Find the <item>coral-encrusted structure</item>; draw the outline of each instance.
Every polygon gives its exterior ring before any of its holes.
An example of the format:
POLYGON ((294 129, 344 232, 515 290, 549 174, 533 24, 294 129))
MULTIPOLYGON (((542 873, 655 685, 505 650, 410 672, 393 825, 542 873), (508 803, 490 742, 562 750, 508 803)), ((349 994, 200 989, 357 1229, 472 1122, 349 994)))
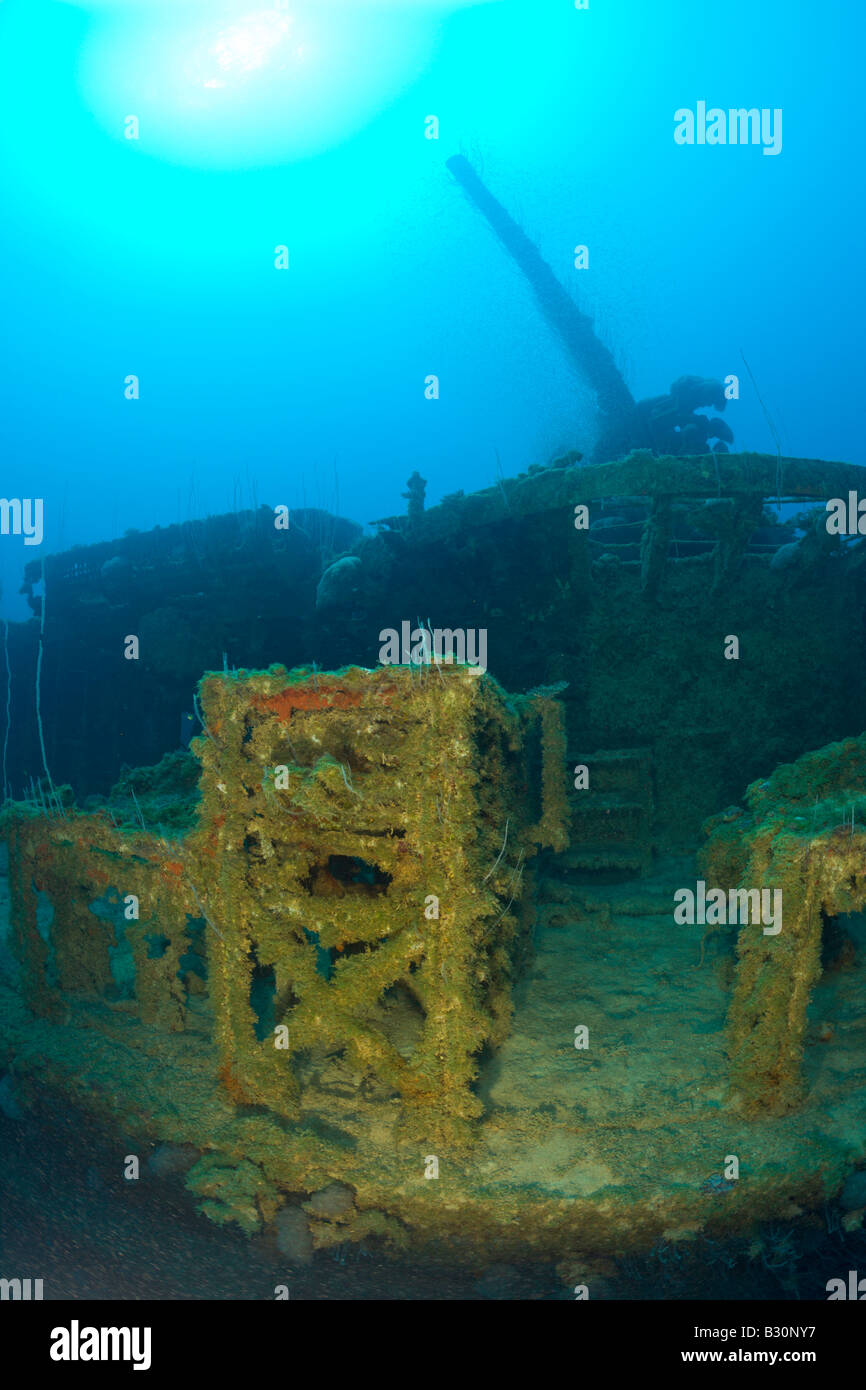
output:
POLYGON ((59 1019, 67 1017, 70 1003, 106 999, 127 1011, 128 1001, 111 968, 123 948, 134 972, 136 1014, 142 1022, 173 1033, 186 1027, 188 988, 179 962, 195 945, 191 925, 198 910, 177 849, 147 833, 120 829, 105 815, 69 814, 46 819, 12 805, 2 813, 9 850, 12 937, 22 970, 22 990, 28 1006, 38 1016, 59 1019), (48 929, 40 919, 38 894, 43 895, 54 912, 48 929), (103 906, 103 915, 92 911, 96 904, 103 906))
POLYGON ((827 917, 862 911, 866 903, 866 735, 824 747, 776 770, 768 780, 752 783, 746 794, 748 812, 733 807, 705 823, 709 838, 701 857, 706 883, 728 890, 781 890, 782 927, 776 934, 765 933, 760 923, 743 924, 737 942, 738 966, 728 1016, 731 1098, 745 1113, 785 1113, 803 1100, 802 1065, 809 999, 821 973, 822 930, 827 917))
POLYGON ((528 953, 532 918, 529 864, 539 846, 565 846, 564 737, 559 704, 544 693, 511 698, 477 668, 437 665, 287 674, 285 668, 206 676, 199 685, 204 733, 192 746, 203 765, 194 828, 178 837, 119 827, 110 812, 44 817, 14 807, 5 814, 11 859, 14 932, 29 1006, 41 1016, 61 1016, 76 1003, 105 999, 160 1031, 184 1031, 201 989, 202 938, 206 939, 207 979, 220 1078, 232 1100, 298 1118, 305 1088, 341 1073, 375 1094, 399 1098, 409 1129, 419 1119, 426 1137, 461 1142, 482 1110, 472 1087, 481 1048, 503 1042, 511 1019, 511 979, 528 953), (36 889, 55 908, 50 934, 40 928, 36 889), (132 958, 125 999, 116 960, 124 947, 132 958))
POLYGON ((446 1123, 471 1121, 481 1110, 471 1090, 476 1054, 485 1043, 501 1043, 510 1023, 510 973, 525 948, 527 918, 519 906, 535 845, 562 845, 564 744, 556 705, 542 698, 507 702, 493 681, 469 667, 356 670, 290 682, 281 670, 247 677, 208 676, 200 686, 207 738, 201 742, 203 809, 196 840, 207 909, 215 929, 210 941, 211 977, 223 1077, 236 1096, 295 1116, 300 1087, 289 1063, 302 1054, 339 1052, 342 1062, 446 1123), (250 999, 257 971, 273 980, 278 1017, 289 1025, 284 1049, 275 1048, 274 1034, 257 1039, 250 999), (542 794, 535 824, 526 819, 526 743, 540 717, 542 794))

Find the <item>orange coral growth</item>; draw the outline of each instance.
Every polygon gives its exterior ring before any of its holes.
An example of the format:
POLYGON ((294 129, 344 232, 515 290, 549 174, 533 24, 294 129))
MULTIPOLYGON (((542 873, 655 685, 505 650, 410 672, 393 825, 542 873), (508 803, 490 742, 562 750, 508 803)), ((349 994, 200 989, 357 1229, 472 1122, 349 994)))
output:
POLYGON ((294 710, 306 710, 345 709, 358 707, 361 703, 361 692, 334 689, 327 691, 321 691, 295 686, 271 696, 254 696, 251 701, 254 708, 274 714, 283 722, 289 723, 294 710))

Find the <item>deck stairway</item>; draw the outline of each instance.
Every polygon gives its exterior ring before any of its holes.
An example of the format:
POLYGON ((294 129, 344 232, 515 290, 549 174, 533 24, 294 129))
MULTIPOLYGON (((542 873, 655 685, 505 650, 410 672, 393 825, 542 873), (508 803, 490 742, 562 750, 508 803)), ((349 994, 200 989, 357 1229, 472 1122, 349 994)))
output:
POLYGON ((560 870, 584 874, 593 872, 626 871, 641 874, 650 866, 652 859, 652 799, 651 749, 630 748, 575 755, 568 760, 572 783, 575 767, 582 765, 588 769, 588 787, 571 791, 572 813, 570 831, 570 848, 557 859, 560 870))

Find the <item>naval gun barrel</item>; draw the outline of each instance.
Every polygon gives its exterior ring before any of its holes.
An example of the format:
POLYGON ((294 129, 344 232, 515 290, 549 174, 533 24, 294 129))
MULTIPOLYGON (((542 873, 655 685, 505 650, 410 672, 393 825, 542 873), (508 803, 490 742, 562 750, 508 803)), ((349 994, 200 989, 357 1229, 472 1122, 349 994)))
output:
POLYGON ((502 205, 486 187, 467 159, 460 154, 446 160, 446 165, 484 217, 529 282, 546 320, 557 333, 574 365, 595 393, 599 410, 605 427, 627 426, 633 415, 635 402, 609 351, 596 335, 592 320, 580 311, 533 243, 502 205))

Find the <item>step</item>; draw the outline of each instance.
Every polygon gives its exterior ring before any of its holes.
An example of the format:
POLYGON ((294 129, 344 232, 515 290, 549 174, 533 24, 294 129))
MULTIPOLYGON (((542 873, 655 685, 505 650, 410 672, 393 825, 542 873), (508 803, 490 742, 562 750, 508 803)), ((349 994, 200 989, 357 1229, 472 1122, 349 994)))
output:
POLYGON ((646 801, 651 801, 651 783, 650 779, 651 751, 646 749, 629 749, 625 750, 601 750, 591 754, 576 754, 569 757, 570 770, 579 765, 585 765, 589 771, 589 786, 584 794, 591 795, 631 792, 646 801))
POLYGON ((571 847, 558 860, 565 874, 612 870, 642 873, 652 861, 651 825, 653 805, 651 773, 652 751, 647 748, 605 749, 569 758, 570 772, 578 764, 589 768, 589 786, 584 790, 573 790, 570 799, 571 847))
POLYGON ((575 793, 572 816, 591 814, 626 813, 646 814, 648 806, 646 799, 635 800, 633 794, 626 792, 612 792, 594 793, 589 790, 575 793))
POLYGON ((641 870, 651 861, 651 847, 649 842, 643 843, 632 841, 599 841, 579 842, 571 845, 569 849, 557 858, 557 868, 563 872, 615 868, 641 870))
POLYGON ((649 834, 649 816, 646 808, 640 807, 627 814, 615 811, 598 813, 588 809, 572 813, 570 829, 570 838, 577 842, 640 840, 649 834))

